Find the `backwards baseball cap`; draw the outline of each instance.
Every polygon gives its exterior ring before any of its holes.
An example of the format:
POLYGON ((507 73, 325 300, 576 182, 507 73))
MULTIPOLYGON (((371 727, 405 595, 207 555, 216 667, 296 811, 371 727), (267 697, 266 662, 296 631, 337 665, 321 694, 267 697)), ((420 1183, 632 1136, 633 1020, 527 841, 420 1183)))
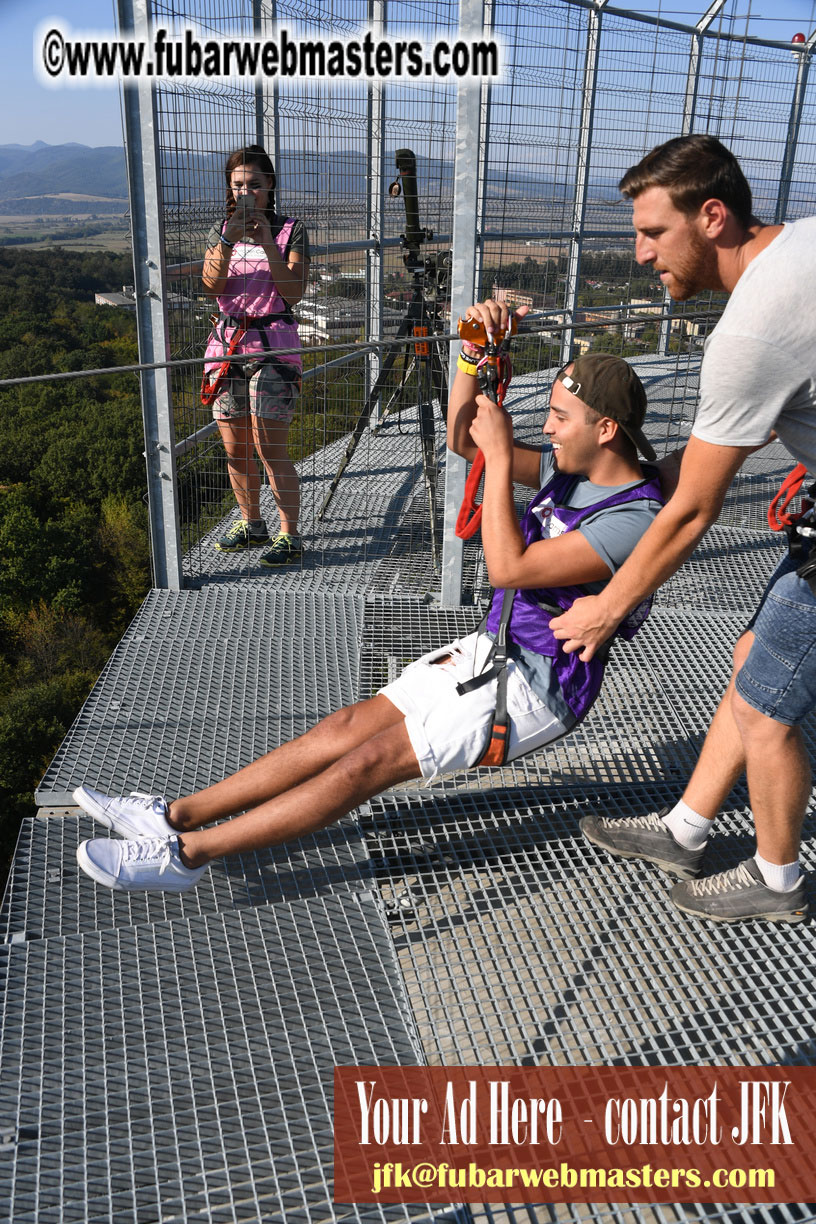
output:
POLYGON ((564 387, 599 415, 608 417, 617 422, 622 430, 647 460, 656 461, 656 454, 641 429, 646 414, 647 396, 639 377, 628 363, 619 357, 600 353, 588 353, 575 359, 568 375, 563 368, 556 376, 564 387))

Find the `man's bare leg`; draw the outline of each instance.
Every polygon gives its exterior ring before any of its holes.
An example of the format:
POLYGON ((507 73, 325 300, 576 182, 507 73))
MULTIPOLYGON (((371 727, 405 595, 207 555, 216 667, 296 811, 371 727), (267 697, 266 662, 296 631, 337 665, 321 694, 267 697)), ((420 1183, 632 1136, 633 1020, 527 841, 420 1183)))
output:
MULTIPOLYGON (((359 744, 319 772, 232 820, 212 828, 201 828, 179 833, 179 845, 182 862, 189 867, 200 867, 221 856, 264 848, 297 838, 333 823, 364 801, 396 784, 421 776, 421 771, 409 739, 402 715, 398 720, 359 744)), ((242 803, 251 789, 242 786, 242 803)))
POLYGON ((723 805, 729 793, 745 769, 746 762, 742 736, 734 716, 733 702, 736 675, 747 657, 754 639, 753 632, 747 631, 738 640, 734 649, 734 663, 729 683, 712 720, 694 769, 682 797, 687 806, 701 816, 713 821, 723 805))
POLYGON ((303 735, 277 748, 224 780, 190 796, 171 802, 168 818, 170 824, 179 831, 196 829, 211 822, 261 805, 317 776, 354 749, 391 726, 404 722, 404 716, 386 697, 378 696, 342 709, 328 716, 303 735))
POLYGON ((590 842, 614 854, 651 861, 670 874, 691 878, 699 873, 711 825, 733 786, 745 768, 745 753, 739 728, 734 718, 733 705, 735 678, 750 650, 754 635, 746 631, 735 645, 732 675, 710 726, 694 769, 681 800, 670 809, 637 817, 607 817, 600 814, 584 817, 581 822, 581 830, 590 842))
POLYGON ((733 699, 735 720, 741 733, 746 755, 749 796, 755 823, 758 854, 770 863, 781 865, 792 864, 798 860, 802 827, 810 795, 811 783, 810 763, 801 729, 772 719, 756 710, 736 692, 733 699))

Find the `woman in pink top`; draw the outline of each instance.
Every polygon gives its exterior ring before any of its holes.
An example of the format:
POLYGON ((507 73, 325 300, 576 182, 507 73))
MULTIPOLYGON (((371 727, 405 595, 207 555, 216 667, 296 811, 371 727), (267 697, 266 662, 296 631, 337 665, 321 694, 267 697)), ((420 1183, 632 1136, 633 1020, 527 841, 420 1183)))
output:
POLYGON ((260 563, 271 568, 301 559, 302 546, 298 532, 299 480, 288 452, 288 435, 300 387, 301 365, 297 325, 290 308, 304 296, 309 268, 308 236, 301 221, 277 215, 274 208, 275 170, 263 148, 253 144, 230 154, 225 167, 227 194, 225 220, 209 232, 203 270, 204 287, 217 298, 220 315, 208 340, 204 403, 211 403, 227 453, 229 477, 242 515, 215 545, 220 551, 235 552, 270 540, 260 509, 260 474, 255 458, 256 451, 264 465, 280 516, 280 531, 260 563), (234 363, 218 378, 229 351, 239 354, 258 354, 255 361, 234 363))

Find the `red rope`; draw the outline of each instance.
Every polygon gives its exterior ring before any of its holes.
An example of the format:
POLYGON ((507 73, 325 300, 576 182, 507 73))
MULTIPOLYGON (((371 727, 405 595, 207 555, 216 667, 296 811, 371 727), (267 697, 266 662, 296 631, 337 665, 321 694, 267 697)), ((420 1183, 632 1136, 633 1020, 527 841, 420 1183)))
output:
POLYGON ((470 539, 480 527, 482 511, 482 503, 476 503, 476 497, 485 467, 485 460, 482 451, 478 449, 467 477, 464 495, 455 526, 455 533, 458 538, 465 540, 470 539))
POLYGON ((200 398, 203 406, 209 406, 214 400, 221 389, 221 385, 227 376, 230 365, 230 358, 235 352, 238 345, 246 333, 247 326, 236 326, 225 355, 225 359, 215 372, 214 376, 211 381, 207 370, 203 370, 200 398))
MULTIPOLYGON (((477 450, 469 473, 466 480, 464 496, 455 525, 455 533, 458 538, 465 540, 470 539, 480 527, 482 514, 482 504, 475 501, 485 467, 485 459, 481 450, 477 450)), ((502 408, 512 374, 509 358, 500 353, 494 357, 485 356, 479 364, 480 369, 486 364, 495 365, 496 389, 495 402, 502 408)))
POLYGON ((796 497, 807 474, 807 468, 799 463, 788 475, 768 508, 768 522, 772 531, 780 531, 794 523, 802 515, 785 513, 791 501, 796 497), (781 500, 781 505, 776 509, 781 500))

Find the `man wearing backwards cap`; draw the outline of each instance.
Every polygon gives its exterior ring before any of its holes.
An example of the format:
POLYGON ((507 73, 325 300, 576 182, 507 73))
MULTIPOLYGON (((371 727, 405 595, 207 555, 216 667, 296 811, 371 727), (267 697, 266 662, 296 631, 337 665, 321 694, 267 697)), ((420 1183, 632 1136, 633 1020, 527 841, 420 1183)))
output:
MULTIPOLYGON (((662 501, 656 474, 641 472, 635 447, 652 460, 654 453, 641 432, 647 400, 641 383, 625 361, 605 355, 583 357, 560 373, 553 386, 543 448, 514 442, 509 414, 485 397, 477 397, 476 358, 463 352, 449 402, 448 437, 450 448, 472 460, 479 446, 486 457, 482 533, 488 572, 495 587, 511 588, 512 604, 497 590, 485 634, 476 633, 424 656, 371 699, 340 710, 300 737, 202 792, 170 801, 162 796, 109 797, 82 785, 73 796, 84 810, 127 840, 95 839, 78 848, 78 863, 95 881, 113 888, 184 891, 196 884, 210 862, 223 855, 267 847, 328 825, 377 793, 406 780, 462 770, 480 762, 492 738, 498 679, 490 655, 504 605, 510 608, 506 678, 510 761, 561 736, 585 714, 601 685, 603 661, 586 664, 563 653, 548 630, 552 607, 568 607, 577 594, 600 590, 651 523, 662 501), (514 480, 538 490, 520 525, 514 506, 514 480), (234 819, 209 828, 212 822, 240 813, 234 819)), ((492 329, 508 321, 506 309, 488 301, 470 308, 470 314, 492 329)), ((630 638, 647 612, 643 608, 621 632, 630 638)))
MULTIPOLYGON (((706 288, 731 294, 723 314, 707 341, 700 374, 700 405, 683 459, 677 490, 627 562, 600 595, 579 601, 552 625, 564 648, 589 661, 628 610, 676 571, 718 516, 729 484, 746 457, 776 435, 795 459, 816 476, 816 314, 812 295, 816 274, 816 216, 783 225, 764 225, 753 216, 750 188, 735 157, 712 136, 678 137, 653 150, 621 179, 620 190, 632 200, 638 262, 653 265, 674 300, 685 300, 706 288)), ((816 556, 813 562, 786 556, 771 580, 754 617, 735 646, 732 678, 711 725, 694 773, 676 807, 625 819, 586 816, 581 826, 590 841, 618 855, 647 860, 688 881, 673 886, 672 899, 685 913, 720 921, 751 919, 797 922, 807 918, 805 879, 799 865, 801 829, 810 793, 810 768, 800 724, 816 703, 816 556), (745 770, 758 841, 756 856, 728 871, 697 880, 712 821, 745 770)))

